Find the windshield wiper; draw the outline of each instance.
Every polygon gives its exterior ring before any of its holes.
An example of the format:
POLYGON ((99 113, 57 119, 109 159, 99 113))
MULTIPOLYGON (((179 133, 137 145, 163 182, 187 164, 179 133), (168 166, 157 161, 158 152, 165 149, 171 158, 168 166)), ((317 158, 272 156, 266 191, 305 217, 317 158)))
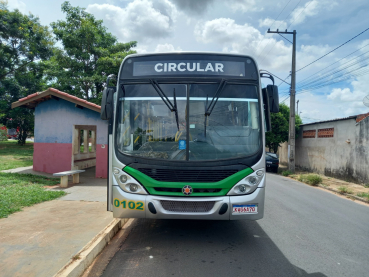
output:
POLYGON ((179 131, 178 113, 176 97, 175 92, 175 87, 173 91, 174 104, 171 102, 162 90, 158 83, 154 80, 150 80, 151 83, 154 88, 165 104, 171 112, 175 112, 175 116, 178 130, 179 131))
POLYGON ((207 117, 210 116, 219 98, 227 83, 227 81, 223 79, 220 83, 216 92, 209 105, 208 107, 208 97, 207 95, 205 107, 206 106, 204 125, 204 135, 206 139, 206 125, 207 117))
POLYGON ((206 106, 205 117, 210 115, 214 108, 220 96, 226 85, 227 81, 223 79, 220 83, 216 92, 209 105, 208 107, 207 103, 208 105, 208 95, 206 101, 206 106))

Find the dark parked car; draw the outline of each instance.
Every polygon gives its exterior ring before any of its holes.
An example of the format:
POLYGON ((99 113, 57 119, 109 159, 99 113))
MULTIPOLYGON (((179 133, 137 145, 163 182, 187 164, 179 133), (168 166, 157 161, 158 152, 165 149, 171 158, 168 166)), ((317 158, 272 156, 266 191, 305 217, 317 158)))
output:
POLYGON ((266 169, 267 171, 271 171, 277 173, 278 171, 279 163, 279 159, 277 155, 278 154, 267 152, 266 153, 266 169))

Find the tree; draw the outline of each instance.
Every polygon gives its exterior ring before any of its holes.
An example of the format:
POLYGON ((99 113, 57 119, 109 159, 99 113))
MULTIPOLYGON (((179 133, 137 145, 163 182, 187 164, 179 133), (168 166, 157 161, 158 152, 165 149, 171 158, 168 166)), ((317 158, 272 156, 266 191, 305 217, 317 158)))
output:
POLYGON ((67 92, 81 98, 97 103, 101 103, 101 94, 107 75, 112 74, 118 74, 119 67, 124 57, 132 53, 136 53, 131 48, 136 46, 136 42, 118 43, 116 37, 109 33, 101 20, 96 20, 94 16, 86 12, 85 9, 78 7, 72 7, 69 2, 62 3, 62 10, 66 15, 66 20, 60 20, 51 24, 54 33, 57 41, 61 42, 63 49, 55 49, 53 58, 48 63, 49 69, 47 74, 54 87, 67 92))
POLYGON ((0 1, 0 82, 6 78, 12 78, 16 72, 23 69, 32 63, 44 59, 48 59, 52 54, 53 39, 47 27, 40 25, 39 19, 31 14, 29 15, 24 15, 17 10, 11 11, 7 10, 7 1, 0 1))
POLYGON ((40 61, 50 58, 53 52, 53 41, 52 36, 47 27, 41 25, 38 18, 31 15, 24 15, 17 10, 9 12, 6 1, 0 1, 0 122, 10 128, 15 128, 19 129, 18 143, 24 144, 28 133, 33 132, 34 120, 33 110, 22 108, 11 109, 11 103, 16 101, 23 97, 45 88, 45 84, 43 80, 43 74, 45 67, 40 61))
MULTIPOLYGON (((281 142, 282 143, 288 141, 289 127, 289 120, 290 110, 287 105, 283 103, 279 105, 280 109, 279 113, 271 113, 271 125, 272 129, 270 132, 266 132, 266 146, 275 153, 277 152, 281 142)), ((302 121, 298 114, 295 117, 295 127, 296 137, 297 139, 299 127, 302 123, 302 121)))

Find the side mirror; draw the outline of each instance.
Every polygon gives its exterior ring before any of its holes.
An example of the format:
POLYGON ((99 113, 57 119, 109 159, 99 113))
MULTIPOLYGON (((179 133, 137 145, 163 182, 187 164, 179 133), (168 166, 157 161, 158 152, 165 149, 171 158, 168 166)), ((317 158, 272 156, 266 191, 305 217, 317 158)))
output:
POLYGON ((269 98, 267 90, 267 88, 263 88, 262 91, 263 100, 264 106, 264 111, 266 127, 266 132, 271 131, 271 124, 270 111, 269 102, 269 98))
POLYGON ((114 88, 116 87, 105 87, 103 92, 101 106, 101 115, 100 115, 102 120, 107 120, 111 119, 113 111, 113 106, 114 108, 113 101, 113 95, 116 89, 114 88))
POLYGON ((279 111, 279 100, 278 87, 274 85, 267 85, 267 88, 266 88, 269 100, 269 108, 270 112, 274 113, 278 113, 279 111))

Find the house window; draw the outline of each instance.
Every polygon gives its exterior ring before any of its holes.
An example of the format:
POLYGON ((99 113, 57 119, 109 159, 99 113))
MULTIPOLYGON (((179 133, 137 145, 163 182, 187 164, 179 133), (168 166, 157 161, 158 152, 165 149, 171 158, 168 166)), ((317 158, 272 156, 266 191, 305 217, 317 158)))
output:
POLYGON ((307 131, 303 131, 303 138, 315 138, 316 134, 316 130, 305 130, 307 131))
POLYGON ((334 128, 326 128, 324 129, 318 129, 318 138, 322 138, 333 137, 334 135, 334 128))

